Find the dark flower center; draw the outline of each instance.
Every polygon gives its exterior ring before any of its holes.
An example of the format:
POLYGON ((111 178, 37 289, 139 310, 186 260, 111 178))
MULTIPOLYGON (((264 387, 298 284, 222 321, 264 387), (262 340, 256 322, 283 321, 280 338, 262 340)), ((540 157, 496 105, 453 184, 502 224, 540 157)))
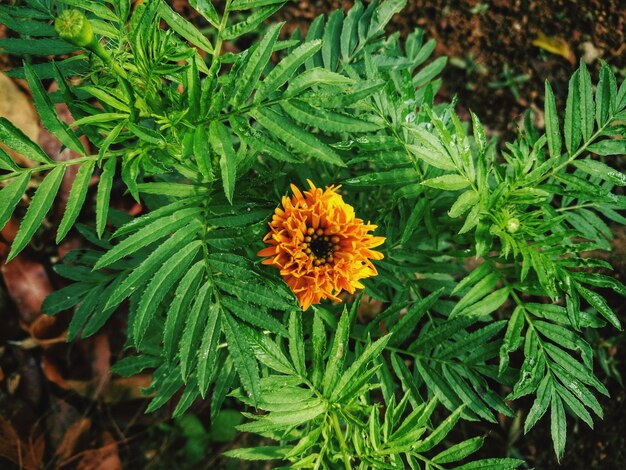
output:
POLYGON ((304 240, 302 247, 307 254, 313 258, 314 265, 318 266, 334 260, 333 254, 339 247, 340 238, 335 235, 326 235, 324 229, 320 228, 316 229, 312 228, 308 228, 304 240))

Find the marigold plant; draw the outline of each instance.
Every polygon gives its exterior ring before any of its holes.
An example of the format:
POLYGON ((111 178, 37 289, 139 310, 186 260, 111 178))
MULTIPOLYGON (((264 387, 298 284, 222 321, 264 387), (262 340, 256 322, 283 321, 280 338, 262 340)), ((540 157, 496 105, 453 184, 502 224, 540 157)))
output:
POLYGON ((10 73, 27 81, 42 122, 74 158, 53 159, 8 120, 0 117, 0 140, 31 163, 21 167, 0 149, 0 229, 15 214, 24 214, 7 262, 19 255, 44 222, 57 227, 57 244, 73 231, 89 247, 68 253, 55 269, 72 282, 48 297, 42 308, 51 315, 69 311, 68 340, 89 336, 124 319, 125 351, 112 368, 120 376, 151 372, 149 413, 173 400, 175 417, 187 412, 196 400, 207 400, 214 421, 224 405, 236 398, 248 421, 237 428, 250 433, 251 448, 228 450, 227 456, 306 468, 517 468, 523 464, 508 448, 492 458, 471 461, 485 439, 480 436, 453 442, 472 432, 468 422, 509 424, 521 416, 526 432, 547 414, 557 457, 564 455, 569 420, 591 425, 603 412, 596 395, 609 393, 595 363, 605 343, 595 340, 622 323, 605 298, 606 288, 625 296, 626 286, 608 274, 612 266, 598 253, 611 249, 612 224, 624 224, 626 176, 616 169, 615 157, 626 154, 626 81, 620 84, 608 64, 601 64, 596 84, 584 63, 572 74, 562 110, 548 82, 545 88, 545 129, 537 128, 528 114, 514 140, 501 144, 489 138, 477 115, 462 122, 451 103, 436 99, 446 58, 429 59, 436 46, 418 29, 403 39, 384 30, 407 0, 376 0, 316 18, 305 32, 286 33, 269 19, 286 0, 189 0, 198 14, 193 25, 163 1, 24 0, 29 7, 0 5, 0 19, 20 37, 0 40, 0 49, 24 57, 24 64, 10 73), (112 191, 134 199, 143 209, 136 217, 109 208, 112 191), (50 211, 61 184, 72 187, 61 214, 50 211), (54 103, 65 102, 75 121, 69 126, 59 117, 54 103), (47 93, 49 80, 57 81, 58 91, 47 93), (375 312, 366 313, 364 297, 375 312))

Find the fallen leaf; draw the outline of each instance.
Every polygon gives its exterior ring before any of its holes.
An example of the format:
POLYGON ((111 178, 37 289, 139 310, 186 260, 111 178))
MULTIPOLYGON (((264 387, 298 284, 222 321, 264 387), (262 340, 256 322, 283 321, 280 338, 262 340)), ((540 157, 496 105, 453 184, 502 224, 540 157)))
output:
POLYGON ((37 318, 36 318, 30 326, 31 339, 35 345, 46 348, 54 344, 65 343, 67 338, 65 325, 57 319, 59 318, 46 315, 41 315, 37 318))
POLYGON ((121 461, 119 455, 117 444, 109 432, 103 432, 103 446, 97 449, 90 449, 82 452, 82 457, 77 466, 77 470, 117 470, 122 468, 121 461))
POLYGON ((581 43, 580 48, 583 52, 583 59, 586 64, 590 64, 599 58, 604 54, 604 49, 596 48, 594 44, 589 41, 581 43))
MULTIPOLYGON (((38 117, 33 106, 27 97, 17 86, 11 79, 2 73, 0 73, 0 116, 5 117, 34 141, 38 141, 40 129, 38 117)), ((4 148, 19 166, 32 167, 37 165, 37 163, 0 144, 4 148)))
POLYGON ((532 41, 532 44, 545 50, 553 54, 562 56, 574 66, 576 63, 576 58, 569 45, 564 39, 554 36, 548 37, 543 32, 539 32, 536 39, 532 41))
POLYGON ((45 450, 45 441, 43 433, 37 437, 31 436, 27 442, 22 440, 13 426, 10 422, 0 415, 0 456, 6 458, 25 470, 38 469, 42 467, 44 450, 45 450))
POLYGON ((43 265, 29 259, 26 254, 21 254, 9 263, 0 265, 0 269, 9 295, 17 307, 20 315, 21 323, 25 324, 27 329, 41 314, 41 306, 44 300, 53 290, 50 281, 43 265))
POLYGON ((75 422, 67 428, 63 437, 56 450, 56 455, 62 459, 67 459, 73 455, 80 439, 83 435, 91 426, 91 419, 84 417, 83 418, 75 422))

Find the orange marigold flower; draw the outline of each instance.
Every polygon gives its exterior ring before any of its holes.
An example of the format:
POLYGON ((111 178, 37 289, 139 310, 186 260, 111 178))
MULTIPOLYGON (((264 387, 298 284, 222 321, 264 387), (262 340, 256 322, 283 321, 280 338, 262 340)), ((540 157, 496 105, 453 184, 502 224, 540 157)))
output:
POLYGON ((383 259, 383 254, 372 249, 384 243, 386 238, 370 235, 377 225, 364 224, 363 220, 355 217, 354 208, 345 202, 336 191, 341 186, 331 186, 323 190, 308 180, 310 190, 302 192, 292 183, 293 196, 282 198, 282 209, 277 207, 269 225, 271 229, 263 239, 269 246, 257 252, 259 256, 267 257, 262 264, 272 265, 278 268, 282 277, 295 294, 303 310, 325 298, 340 301, 338 296, 342 290, 352 293, 358 288, 365 287, 358 281, 378 274, 371 260, 383 259))

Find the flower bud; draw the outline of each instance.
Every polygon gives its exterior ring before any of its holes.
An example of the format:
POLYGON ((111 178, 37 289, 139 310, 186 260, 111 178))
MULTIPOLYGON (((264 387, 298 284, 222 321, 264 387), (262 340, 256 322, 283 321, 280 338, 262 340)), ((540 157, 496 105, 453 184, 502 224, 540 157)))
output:
POLYGON ((74 9, 63 11, 55 21, 55 30, 61 38, 79 47, 86 47, 93 43, 95 39, 93 30, 91 24, 85 15, 79 10, 74 9))
POLYGON ((511 218, 507 221, 506 225, 506 229, 508 233, 514 233, 518 231, 520 227, 520 223, 519 219, 515 218, 511 218))

